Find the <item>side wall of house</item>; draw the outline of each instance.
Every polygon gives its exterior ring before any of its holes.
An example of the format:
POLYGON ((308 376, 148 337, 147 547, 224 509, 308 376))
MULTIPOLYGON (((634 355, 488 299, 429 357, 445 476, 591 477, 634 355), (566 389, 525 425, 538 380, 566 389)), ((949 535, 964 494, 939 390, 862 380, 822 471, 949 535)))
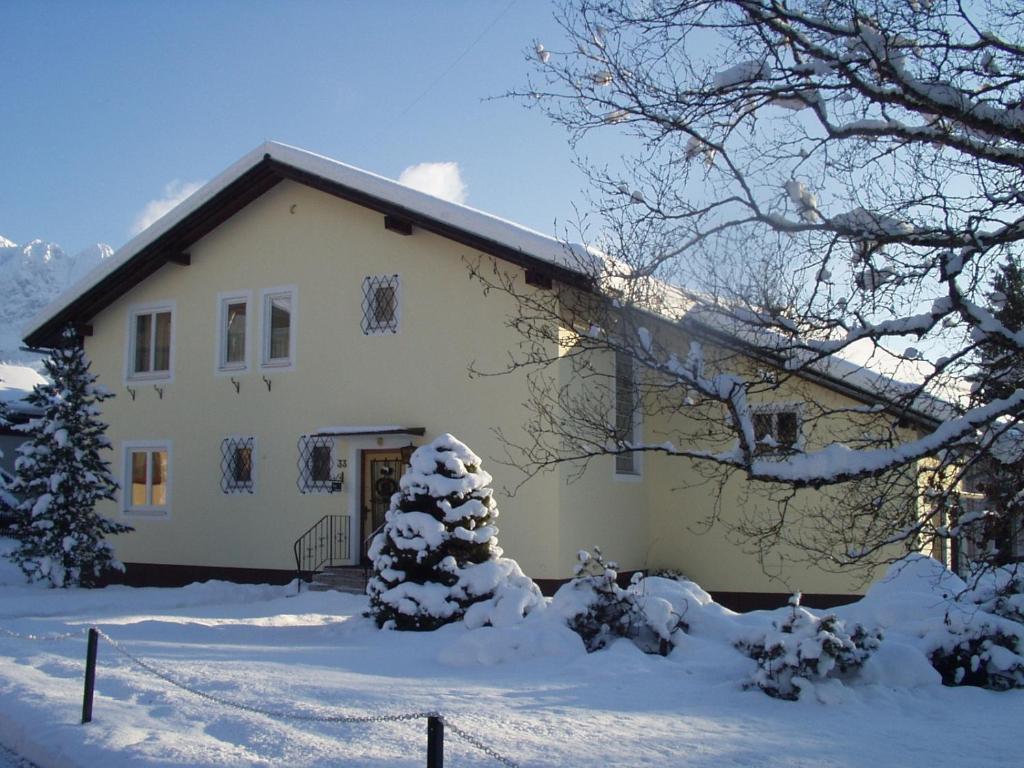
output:
MULTIPOLYGON (((470 364, 486 371, 501 370, 517 337, 504 325, 511 303, 496 292, 485 297, 479 284, 470 280, 464 259, 481 255, 419 229, 407 237, 385 230, 382 215, 292 182, 282 182, 190 248, 191 266, 169 264, 93 318, 94 334, 85 345, 102 383, 118 394, 104 408, 115 450, 111 462, 123 484, 126 474, 126 441, 156 442, 170 447, 170 505, 166 516, 124 515, 123 500, 102 510, 136 527, 136 531, 116 540, 117 554, 125 562, 270 569, 293 569, 292 542, 324 514, 359 514, 357 452, 361 448, 397 447, 452 431, 482 457, 495 482, 500 509, 501 544, 533 577, 548 578, 564 575, 558 555, 557 476, 536 477, 512 499, 501 491, 521 479, 517 471, 496 463, 504 452, 492 429, 501 425, 512 437, 523 420, 524 382, 517 376, 469 377, 470 364), (334 457, 348 460, 344 492, 302 495, 297 486, 298 438, 326 426, 395 425, 426 428, 426 436, 341 439, 334 457), (125 381, 130 312, 132 308, 174 302, 173 380, 167 381, 125 381), (294 365, 290 371, 260 367, 262 292, 284 285, 295 288, 294 365), (251 296, 248 312, 249 369, 226 374, 216 372, 219 294, 243 291, 251 296), (361 329, 364 276, 399 275, 399 333, 366 336, 361 329), (220 488, 223 438, 255 436, 254 492, 227 495, 220 488)), ((353 542, 368 533, 353 529, 353 542)))

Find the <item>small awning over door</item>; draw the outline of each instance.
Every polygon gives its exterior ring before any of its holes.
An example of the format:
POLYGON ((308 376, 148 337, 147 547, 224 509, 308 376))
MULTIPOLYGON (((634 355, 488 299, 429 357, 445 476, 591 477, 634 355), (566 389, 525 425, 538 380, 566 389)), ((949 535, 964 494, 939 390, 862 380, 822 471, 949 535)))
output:
POLYGON ((411 427, 392 425, 384 425, 382 426, 344 426, 322 427, 313 432, 311 436, 322 437, 371 436, 396 435, 424 436, 425 432, 425 427, 411 427))

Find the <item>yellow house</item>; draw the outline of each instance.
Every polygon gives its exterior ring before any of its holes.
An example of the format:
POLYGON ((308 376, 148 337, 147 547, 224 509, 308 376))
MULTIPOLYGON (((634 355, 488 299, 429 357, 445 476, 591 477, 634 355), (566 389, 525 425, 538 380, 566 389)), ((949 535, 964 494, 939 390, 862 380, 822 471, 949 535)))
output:
MULTIPOLYGON (((725 602, 737 606, 767 605, 796 588, 827 602, 855 592, 861 584, 845 576, 780 562, 762 564, 721 528, 694 530, 714 511, 728 518, 749 501, 737 480, 717 492, 679 494, 681 463, 659 456, 600 457, 573 483, 569 466, 531 477, 512 497, 502 491, 522 480, 515 469, 497 463, 505 453, 495 428, 517 437, 526 419, 527 381, 521 373, 473 378, 468 369, 500 369, 521 338, 506 322, 518 309, 512 298, 468 279, 467 263, 483 263, 514 281, 521 291, 547 292, 554 283, 588 289, 558 241, 487 214, 424 194, 372 174, 293 147, 268 142, 247 155, 121 249, 98 270, 34 319, 24 338, 32 347, 52 346, 67 323, 78 328, 99 381, 118 395, 104 405, 121 497, 101 511, 136 528, 113 542, 131 583, 171 584, 212 577, 285 581, 324 562, 358 566, 411 447, 449 431, 484 458, 498 493, 502 548, 547 587, 570 575, 576 551, 598 543, 627 570, 678 568, 725 602)), ((797 383, 761 417, 774 433, 803 441, 799 403, 811 397, 871 401, 856 385, 825 375, 797 383)), ((635 425, 638 432, 662 432, 669 427, 656 415, 635 425)))

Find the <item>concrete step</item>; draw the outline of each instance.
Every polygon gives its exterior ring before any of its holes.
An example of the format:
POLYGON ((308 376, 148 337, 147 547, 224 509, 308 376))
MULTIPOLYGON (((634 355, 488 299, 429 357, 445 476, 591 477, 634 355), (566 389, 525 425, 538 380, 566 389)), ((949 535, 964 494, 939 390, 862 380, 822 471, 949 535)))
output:
POLYGON ((362 568, 349 567, 351 568, 328 568, 315 574, 308 588, 311 591, 322 591, 333 590, 356 594, 365 594, 366 578, 362 568))

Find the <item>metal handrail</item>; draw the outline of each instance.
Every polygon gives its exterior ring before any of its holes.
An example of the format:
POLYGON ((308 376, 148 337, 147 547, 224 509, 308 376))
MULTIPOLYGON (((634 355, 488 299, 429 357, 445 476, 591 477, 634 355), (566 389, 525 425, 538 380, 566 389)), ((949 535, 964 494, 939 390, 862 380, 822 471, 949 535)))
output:
POLYGON ((363 558, 363 562, 364 576, 368 573, 371 563, 368 557, 369 544, 377 534, 383 530, 386 525, 386 521, 374 529, 367 537, 363 538, 361 552, 364 553, 363 558))
POLYGON ((311 580, 314 573, 325 567, 336 565, 341 560, 347 560, 349 556, 349 523, 350 519, 348 515, 325 515, 300 536, 293 545, 293 553, 295 558, 299 592, 303 580, 311 580))

